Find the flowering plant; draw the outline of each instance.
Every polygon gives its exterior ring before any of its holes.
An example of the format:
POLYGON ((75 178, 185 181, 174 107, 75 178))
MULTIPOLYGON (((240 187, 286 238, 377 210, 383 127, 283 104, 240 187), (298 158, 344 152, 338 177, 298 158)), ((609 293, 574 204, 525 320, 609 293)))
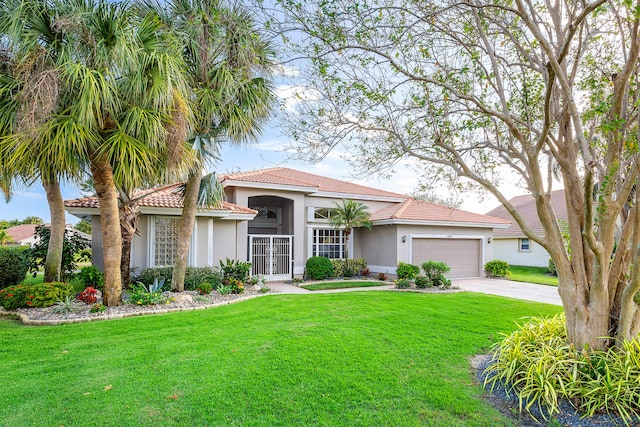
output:
POLYGON ((98 290, 93 287, 87 287, 85 290, 76 296, 76 299, 83 302, 87 304, 93 304, 97 302, 97 291, 98 290))

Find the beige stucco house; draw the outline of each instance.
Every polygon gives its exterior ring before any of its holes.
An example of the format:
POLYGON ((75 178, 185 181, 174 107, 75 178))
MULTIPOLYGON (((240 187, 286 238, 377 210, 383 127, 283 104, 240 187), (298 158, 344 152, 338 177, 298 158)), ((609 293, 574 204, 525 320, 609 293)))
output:
MULTIPOLYGON (((509 227, 509 221, 415 200, 408 196, 283 167, 220 175, 227 199, 219 210, 199 210, 191 244, 189 264, 194 266, 215 265, 226 258, 252 261, 254 274, 262 274, 269 280, 279 280, 303 276, 306 259, 316 255, 343 259, 345 251, 344 232, 331 227, 330 218, 336 203, 344 199, 352 199, 364 203, 371 214, 372 230, 356 229, 348 241, 350 257, 365 259, 371 272, 394 274, 399 261, 420 264, 427 260, 446 261, 451 267, 450 278, 482 277, 484 263, 493 258, 491 240, 494 229, 509 227)), ((176 248, 176 228, 182 205, 181 197, 176 192, 177 184, 159 189, 140 203, 141 215, 138 228, 139 234, 133 239, 132 266, 140 269, 172 264, 176 248)), ((93 223, 94 261, 100 266, 101 234, 97 198, 83 198, 65 201, 67 212, 93 223)))

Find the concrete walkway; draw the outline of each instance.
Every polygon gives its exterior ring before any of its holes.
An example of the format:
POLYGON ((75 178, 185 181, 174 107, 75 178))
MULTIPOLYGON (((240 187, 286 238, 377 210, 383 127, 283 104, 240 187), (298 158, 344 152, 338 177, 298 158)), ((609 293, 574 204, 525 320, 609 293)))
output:
MULTIPOLYGON (((477 279, 454 279, 452 285, 466 291, 475 292, 507 297, 524 300, 540 302, 562 306, 561 300, 556 287, 498 279, 477 278, 477 279)), ((302 288, 296 285, 279 282, 267 283, 270 288, 279 293, 288 294, 307 294, 349 292, 356 291, 379 290, 385 290, 394 289, 395 285, 389 285, 372 287, 339 289, 333 290, 311 291, 302 288)))

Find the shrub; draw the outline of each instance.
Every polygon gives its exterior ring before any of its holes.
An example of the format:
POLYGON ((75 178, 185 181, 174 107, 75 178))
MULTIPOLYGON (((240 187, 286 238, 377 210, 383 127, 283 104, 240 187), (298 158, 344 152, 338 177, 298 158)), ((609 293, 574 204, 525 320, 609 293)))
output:
MULTIPOLYGON (((354 275, 349 276, 345 275, 346 260, 342 259, 334 259, 330 260, 333 267, 333 272, 332 276, 337 277, 350 277, 354 275)), ((366 268, 366 260, 359 258, 361 259, 350 259, 348 263, 349 265, 349 269, 352 272, 356 272, 366 268)))
POLYGON ((494 261, 487 262, 484 266, 484 270, 488 273, 490 277, 507 277, 510 273, 509 269, 509 265, 506 261, 498 260, 492 260, 494 261))
POLYGON ((245 262, 237 260, 234 260, 227 258, 225 262, 220 261, 220 269, 222 273, 223 282, 227 282, 231 279, 235 279, 243 284, 247 280, 251 271, 252 266, 250 262, 245 262))
POLYGON ((444 274, 450 271, 450 267, 446 263, 442 262, 432 261, 427 261, 422 264, 422 268, 424 271, 426 276, 431 282, 435 286, 439 286, 443 285, 446 287, 450 287, 451 283, 449 280, 444 277, 444 274))
POLYGON ((548 265, 548 270, 550 274, 558 276, 557 275, 557 269, 553 259, 549 258, 548 265))
POLYGON ((24 280, 28 269, 28 261, 23 250, 15 248, 2 248, 0 251, 0 289, 16 285, 24 280))
POLYGON ((328 278, 333 277, 334 273, 332 261, 325 257, 315 256, 308 259, 305 266, 305 277, 311 279, 318 280, 322 280, 328 278))
POLYGON ((234 278, 230 278, 227 282, 227 286, 231 289, 231 293, 235 294, 239 294, 244 293, 244 287, 243 283, 239 280, 234 278))
POLYGON ((212 284, 213 288, 217 288, 222 283, 223 279, 222 273, 219 268, 211 266, 205 266, 203 267, 187 267, 185 275, 185 281, 184 286, 186 290, 196 290, 201 283, 207 282, 212 284))
POLYGON ((425 276, 417 276, 415 279, 415 284, 417 288, 423 289, 428 288, 433 286, 433 284, 430 279, 425 276))
POLYGON ((211 283, 207 282, 202 282, 197 288, 198 293, 202 295, 207 295, 211 293, 213 289, 213 285, 211 283))
POLYGON ((61 301, 72 293, 73 289, 71 285, 67 283, 54 282, 50 283, 42 283, 30 285, 16 285, 0 290, 0 303, 6 310, 12 310, 17 308, 36 307, 48 307, 54 305, 57 301, 61 301))
POLYGON ((87 304, 93 304, 97 302, 97 290, 93 287, 87 287, 86 289, 76 296, 76 299, 83 302, 87 304))
POLYGON ((396 270, 396 274, 399 279, 407 279, 411 280, 418 276, 420 272, 420 267, 407 263, 399 262, 396 270))
POLYGON ((564 314, 551 318, 533 318, 493 347, 494 356, 486 371, 485 386, 490 385, 491 391, 499 384, 504 385, 508 392, 513 392, 519 397, 520 407, 528 410, 533 405, 540 407, 545 418, 559 411, 559 401, 566 400, 574 404, 584 416, 591 416, 603 410, 611 414, 619 414, 627 423, 640 416, 640 384, 637 380, 640 376, 640 340, 621 342, 619 347, 613 347, 606 351, 582 350, 568 344, 564 314))
POLYGON ((411 287, 411 282, 409 279, 405 278, 400 278, 400 279, 395 280, 396 288, 401 289, 407 289, 411 287))
POLYGON ((167 298, 161 291, 155 292, 149 292, 147 288, 141 283, 137 283, 131 285, 128 295, 128 303, 136 305, 148 305, 159 304, 167 302, 167 298))
POLYGON ((385 273, 379 273, 377 277, 378 280, 382 281, 386 281, 387 279, 387 277, 385 273))
POLYGON ((171 282, 173 267, 160 267, 148 268, 143 270, 137 275, 132 279, 132 283, 138 282, 146 286, 153 285, 156 280, 159 281, 164 280, 162 291, 169 291, 171 288, 171 282))
POLYGON ((370 276, 370 270, 368 268, 364 268, 360 270, 360 275, 364 277, 366 277, 370 276))
POLYGON ((82 284, 86 288, 91 287, 97 289, 103 290, 104 286, 104 275, 97 267, 93 266, 88 266, 81 269, 80 273, 78 274, 78 278, 82 284))

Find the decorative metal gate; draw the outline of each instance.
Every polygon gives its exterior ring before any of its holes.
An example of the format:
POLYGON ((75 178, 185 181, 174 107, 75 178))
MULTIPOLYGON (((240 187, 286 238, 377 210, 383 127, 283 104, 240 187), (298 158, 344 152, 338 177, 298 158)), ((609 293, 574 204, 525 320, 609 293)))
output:
POLYGON ((291 272, 292 264, 292 236, 282 235, 249 235, 249 258, 252 263, 252 275, 263 275, 267 281, 273 281, 290 279, 292 276, 291 272))

